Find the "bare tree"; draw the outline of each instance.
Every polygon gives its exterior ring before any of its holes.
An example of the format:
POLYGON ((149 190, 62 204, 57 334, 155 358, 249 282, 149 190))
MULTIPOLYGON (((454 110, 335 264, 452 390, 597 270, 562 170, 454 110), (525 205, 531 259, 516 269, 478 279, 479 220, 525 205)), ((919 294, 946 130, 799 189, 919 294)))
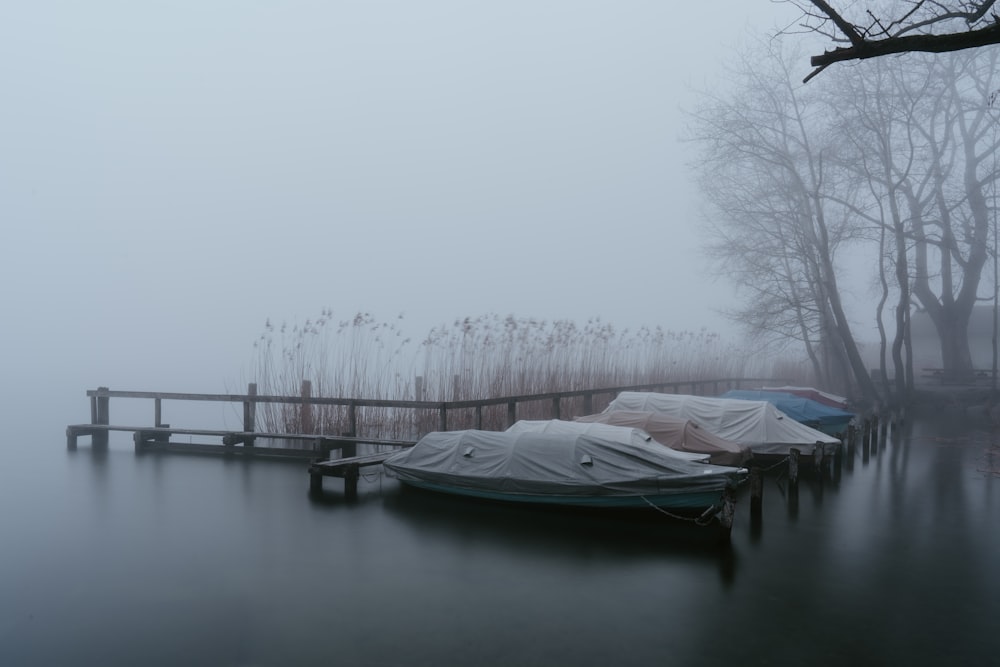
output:
POLYGON ((834 202, 829 193, 849 199, 834 161, 824 160, 837 138, 813 131, 824 108, 792 81, 788 58, 772 43, 763 57, 747 55, 734 76, 734 87, 724 95, 704 95, 702 105, 693 114, 692 138, 703 147, 703 159, 696 165, 703 191, 717 213, 710 221, 713 238, 709 251, 739 288, 746 304, 730 314, 755 335, 803 342, 819 379, 829 386, 846 388, 849 383, 863 398, 872 399, 876 393, 851 331, 838 286, 836 250, 855 234, 849 208, 834 202))
POLYGON ((985 100, 996 83, 994 74, 1000 52, 996 48, 977 51, 911 59, 903 66, 898 62, 874 63, 859 77, 856 71, 835 77, 830 99, 841 115, 839 131, 855 149, 846 158, 869 183, 880 217, 867 219, 883 229, 894 248, 893 253, 879 252, 884 261, 894 268, 897 294, 896 335, 891 349, 899 393, 904 392, 899 369, 912 373, 912 363, 902 358, 901 351, 910 347, 899 334, 907 332, 911 295, 932 320, 939 336, 944 372, 957 377, 971 374, 973 367, 967 328, 978 296, 983 272, 988 257, 990 232, 994 213, 987 198, 998 178, 993 157, 998 147, 996 127, 985 100))
POLYGON ((930 92, 930 75, 904 72, 897 62, 874 63, 864 77, 842 76, 834 78, 830 99, 836 115, 835 131, 846 140, 839 156, 845 169, 853 170, 866 185, 870 194, 868 206, 855 207, 854 213, 873 227, 878 244, 878 280, 882 292, 875 315, 880 337, 880 368, 883 384, 888 392, 903 397, 913 389, 912 349, 909 336, 909 324, 912 302, 910 257, 913 245, 909 222, 911 213, 921 203, 914 191, 922 191, 927 179, 926 151, 914 135, 916 126, 921 120, 922 101, 930 92), (891 291, 896 294, 893 341, 889 345, 882 315, 891 291), (886 365, 887 351, 892 362, 894 382, 890 387, 886 365))
POLYGON ((871 3, 817 0, 792 0, 803 12, 802 27, 818 33, 838 46, 812 58, 810 62, 816 69, 806 77, 805 82, 833 63, 911 52, 950 52, 1000 43, 1000 22, 993 10, 996 0, 907 0, 882 4, 879 8, 871 9, 871 3))
POLYGON ((931 71, 939 83, 940 94, 928 96, 930 122, 923 126, 923 138, 938 167, 932 171, 930 181, 933 203, 913 219, 916 250, 914 293, 933 321, 940 337, 944 369, 956 374, 972 373, 972 362, 968 339, 968 323, 977 300, 982 273, 988 258, 988 245, 993 212, 988 203, 987 194, 997 179, 996 167, 991 158, 998 148, 994 124, 986 100, 996 84, 995 72, 1000 52, 995 48, 971 56, 934 59, 931 63, 931 71))

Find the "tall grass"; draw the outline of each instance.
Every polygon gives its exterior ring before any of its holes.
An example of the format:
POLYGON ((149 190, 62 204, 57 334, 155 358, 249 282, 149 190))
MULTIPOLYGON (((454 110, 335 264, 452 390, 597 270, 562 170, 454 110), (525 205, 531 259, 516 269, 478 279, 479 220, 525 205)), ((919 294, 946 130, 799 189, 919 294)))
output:
MULTIPOLYGON (((378 399, 442 401, 468 400, 603 387, 766 374, 767 361, 707 330, 677 332, 655 327, 622 330, 596 317, 580 325, 570 320, 542 320, 492 314, 465 318, 434 328, 420 341, 405 336, 403 315, 386 323, 365 312, 340 320, 328 309, 302 324, 274 326, 269 320, 255 343, 250 375, 261 394, 298 396, 303 379, 311 382, 313 396, 378 399), (422 378, 422 396, 417 396, 417 376, 422 378)), ((358 423, 366 437, 403 438, 431 429, 435 415, 388 408, 359 408, 358 423)), ((264 429, 276 432, 302 432, 301 415, 297 407, 260 403, 258 416, 264 429)), ((346 408, 314 405, 311 422, 316 433, 339 434, 348 430, 346 408)), ((484 427, 501 427, 506 417, 505 407, 483 410, 484 427)), ((518 408, 520 418, 547 417, 550 403, 533 408, 530 403, 518 408)), ((473 412, 449 414, 450 428, 472 427, 473 412)), ((581 414, 582 402, 565 402, 563 414, 581 414)))

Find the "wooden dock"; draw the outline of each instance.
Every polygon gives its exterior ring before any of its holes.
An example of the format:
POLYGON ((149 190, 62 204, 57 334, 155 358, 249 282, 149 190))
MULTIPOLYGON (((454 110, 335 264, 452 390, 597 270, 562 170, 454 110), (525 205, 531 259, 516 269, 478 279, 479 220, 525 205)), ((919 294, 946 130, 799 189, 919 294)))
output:
POLYGON ((389 451, 331 460, 315 461, 309 466, 310 484, 310 493, 322 493, 323 489, 322 482, 324 477, 341 477, 344 481, 344 493, 347 500, 354 500, 357 496, 357 487, 361 468, 382 464, 395 451, 389 451))
POLYGON ((535 404, 531 418, 569 418, 593 412, 595 396, 614 396, 622 391, 705 392, 716 394, 723 390, 764 383, 788 383, 782 378, 726 378, 718 379, 655 383, 471 400, 441 401, 337 398, 312 396, 311 383, 303 380, 300 394, 296 396, 258 395, 255 383, 250 383, 246 394, 203 394, 163 392, 114 391, 104 387, 87 391, 91 409, 91 422, 66 426, 67 449, 77 450, 79 437, 89 437, 93 449, 107 448, 112 432, 131 432, 136 454, 163 452, 266 458, 309 460, 310 491, 321 492, 323 477, 344 478, 345 496, 355 498, 361 469, 379 465, 398 448, 412 446, 416 441, 359 436, 359 408, 382 408, 428 414, 431 419, 420 422, 426 430, 447 431, 456 420, 451 415, 459 412, 461 428, 484 428, 484 409, 493 410, 494 419, 499 409, 506 427, 518 420, 519 405, 535 404), (243 404, 242 429, 177 428, 163 421, 164 401, 210 401, 243 404), (120 425, 110 423, 110 398, 146 399, 154 401, 152 425, 120 425), (261 404, 281 404, 295 408, 301 433, 257 431, 257 407, 261 404), (339 435, 316 434, 313 412, 315 406, 337 406, 346 418, 343 433, 339 435), (266 446, 261 441, 295 443, 300 446, 266 446), (382 450, 358 454, 358 445, 382 450), (212 438, 215 442, 193 442, 194 438, 212 438), (575 408, 565 410, 564 401, 570 401, 575 408), (186 442, 177 440, 177 436, 188 438, 186 442), (330 457, 335 450, 340 456, 330 457))

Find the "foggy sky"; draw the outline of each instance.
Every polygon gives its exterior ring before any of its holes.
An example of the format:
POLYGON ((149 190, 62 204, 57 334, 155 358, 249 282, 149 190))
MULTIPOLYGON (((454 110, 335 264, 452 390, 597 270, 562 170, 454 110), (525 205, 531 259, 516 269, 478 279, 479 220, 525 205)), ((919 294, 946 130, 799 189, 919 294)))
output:
POLYGON ((582 321, 595 315, 622 328, 646 325, 688 330, 726 328, 715 309, 732 299, 730 286, 712 281, 698 252, 699 200, 686 168, 693 148, 679 142, 691 88, 711 80, 748 30, 771 31, 789 9, 764 0, 727 0, 678 10, 679 2, 332 2, 40 2, 9 4, 0 14, 0 201, 4 373, 8 386, 29 381, 55 384, 86 408, 83 392, 100 384, 119 389, 217 391, 237 384, 265 320, 297 322, 331 307, 339 318, 364 310, 386 321, 401 314, 417 336, 436 324, 486 313, 582 321))

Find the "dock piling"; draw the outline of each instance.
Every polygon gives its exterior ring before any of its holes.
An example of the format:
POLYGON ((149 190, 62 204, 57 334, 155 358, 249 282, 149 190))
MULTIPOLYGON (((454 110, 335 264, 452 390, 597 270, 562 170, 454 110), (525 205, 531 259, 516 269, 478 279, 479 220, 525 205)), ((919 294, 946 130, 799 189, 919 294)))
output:
POLYGON ((763 477, 761 469, 757 466, 750 467, 749 479, 751 502, 750 506, 751 510, 751 515, 755 517, 759 517, 762 509, 763 481, 763 477))
MULTIPOLYGON (((97 394, 92 402, 92 423, 96 425, 102 425, 106 426, 110 424, 109 407, 110 397, 101 393, 109 391, 108 387, 99 387, 97 394)), ((91 434, 92 442, 93 448, 107 448, 109 441, 109 434, 107 430, 96 430, 91 434)))
POLYGON ((795 486, 798 484, 799 465, 800 450, 796 448, 791 448, 789 451, 789 460, 788 473, 790 485, 795 486))

